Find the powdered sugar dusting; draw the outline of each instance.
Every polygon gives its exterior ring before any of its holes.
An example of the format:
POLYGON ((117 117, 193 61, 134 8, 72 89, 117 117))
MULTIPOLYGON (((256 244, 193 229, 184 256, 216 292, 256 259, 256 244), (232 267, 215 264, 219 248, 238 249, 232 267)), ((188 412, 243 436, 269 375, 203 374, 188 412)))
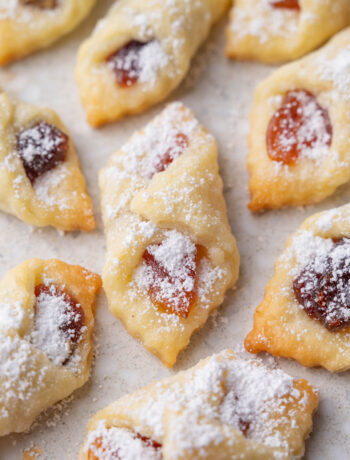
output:
POLYGON ((157 262, 164 267, 166 267, 171 277, 180 278, 184 269, 184 265, 190 264, 190 269, 195 270, 194 260, 196 249, 195 244, 186 236, 175 230, 171 230, 166 232, 164 241, 159 245, 152 245, 148 247, 148 251, 152 254, 157 262))
POLYGON ((117 203, 106 206, 106 213, 108 218, 114 219, 122 210, 126 210, 135 194, 146 186, 140 179, 150 180, 157 172, 161 173, 169 167, 180 156, 185 154, 188 146, 199 148, 201 143, 207 143, 213 140, 209 133, 204 137, 194 136, 199 127, 198 121, 193 117, 192 112, 179 102, 171 104, 142 130, 134 134, 131 138, 112 159, 110 163, 104 171, 105 181, 113 182, 115 192, 120 189, 117 203), (128 186, 123 186, 127 180, 128 186), (166 167, 158 168, 162 164, 166 167), (179 134, 181 139, 179 143, 179 134))
MULTIPOLYGON (((188 286, 192 285, 192 283, 196 283, 196 308, 206 310, 212 306, 211 300, 211 295, 220 294, 220 289, 217 283, 224 278, 226 274, 224 270, 218 267, 214 267, 207 257, 203 257, 196 267, 196 277, 191 280, 187 277, 188 286)), ((183 322, 176 312, 171 313, 169 309, 166 313, 157 307, 147 295, 142 311, 144 315, 148 315, 150 309, 159 319, 156 326, 159 333, 168 332, 175 329, 184 330, 183 322)), ((135 297, 144 296, 153 281, 157 284, 157 280, 154 280, 154 275, 149 275, 146 271, 146 266, 142 263, 135 269, 133 279, 128 286, 131 301, 135 297)), ((165 293, 165 298, 169 299, 180 307, 181 301, 187 296, 185 291, 177 298, 171 295, 176 293, 173 284, 167 293, 166 288, 166 281, 163 285, 165 293)), ((184 286, 179 279, 177 287, 182 289, 184 286)), ((128 301, 125 301, 125 307, 127 308, 128 301)), ((186 238, 185 236, 180 234, 182 238, 186 238)), ((116 264, 119 265, 119 260, 116 264)))
POLYGON ((27 163, 31 163, 36 156, 47 157, 52 156, 56 148, 62 144, 62 139, 58 136, 54 136, 52 126, 46 123, 42 122, 30 128, 26 129, 19 134, 19 147, 21 151, 21 156, 27 163))
POLYGON ((141 438, 136 436, 130 429, 113 427, 107 428, 104 422, 101 420, 94 431, 89 432, 87 444, 88 448, 85 450, 90 450, 97 458, 105 460, 113 460, 117 459, 128 460, 162 460, 163 457, 160 449, 155 449, 151 443, 144 442, 141 438))
MULTIPOLYGON (((134 212, 130 212, 130 204, 136 193, 143 191, 155 173, 163 174, 157 168, 164 154, 170 151, 174 164, 180 155, 186 155, 187 148, 201 152, 201 147, 213 142, 213 137, 202 129, 190 110, 181 103, 177 102, 170 105, 141 131, 135 134, 112 159, 100 178, 102 188, 107 182, 114 199, 104 203, 104 215, 107 224, 115 225, 116 219, 128 217, 128 231, 120 245, 131 251, 131 255, 135 255, 141 245, 144 251, 151 245, 151 252, 155 254, 166 271, 171 271, 174 277, 168 274, 160 280, 155 278, 153 273, 142 260, 134 271, 132 279, 127 286, 128 294, 122 301, 126 309, 130 302, 141 297, 144 301, 142 309, 137 313, 145 316, 154 323, 156 331, 162 334, 185 328, 180 316, 172 312, 181 304, 186 304, 188 295, 192 295, 191 302, 196 302, 196 310, 200 316, 200 311, 213 308, 213 296, 222 297, 222 287, 228 271, 214 266, 207 256, 200 259, 195 274, 193 269, 196 264, 193 258, 196 246, 182 231, 168 230, 160 229, 134 212), (172 300, 172 308, 166 312, 153 302, 148 294, 149 288, 158 285, 158 302, 160 298, 172 300), (179 132, 182 140, 186 138, 186 143, 179 142, 179 132)), ((172 187, 153 193, 154 199, 163 201, 170 210, 180 200, 189 221, 201 204, 191 198, 190 192, 203 185, 204 178, 199 184, 197 180, 190 181, 186 171, 179 176, 175 191, 172 187)), ((110 263, 110 269, 120 276, 123 272, 123 261, 114 256, 110 263)), ((206 171, 210 184, 212 172, 206 171)), ((209 226, 216 222, 210 219, 209 226)), ((114 239, 118 235, 110 235, 114 239)))
POLYGON ((330 251, 334 244, 331 238, 324 238, 317 236, 310 230, 299 230, 295 236, 294 235, 292 246, 288 248, 285 254, 283 255, 281 260, 290 268, 290 272, 294 277, 298 275, 302 268, 306 266, 311 260, 315 260, 315 264, 319 264, 320 271, 324 267, 324 263, 322 262, 330 251))
MULTIPOLYGON (((196 455, 205 457, 205 447, 212 443, 217 444, 224 440, 225 429, 230 427, 240 431, 249 439, 279 449, 273 458, 283 458, 289 451, 289 446, 283 435, 283 430, 276 430, 277 426, 288 426, 288 430, 299 429, 290 419, 296 414, 287 408, 287 403, 299 399, 298 403, 302 410, 305 399, 301 398, 300 392, 293 387, 294 379, 280 370, 266 368, 259 360, 232 359, 231 352, 227 351, 212 357, 203 365, 193 371, 189 370, 184 375, 184 384, 167 379, 158 383, 151 397, 147 390, 138 392, 130 397, 115 403, 115 410, 118 414, 118 407, 125 408, 129 416, 139 421, 134 428, 138 432, 146 427, 153 433, 153 437, 159 442, 166 437, 176 447, 173 451, 174 458, 180 458, 184 455, 196 455), (170 433, 164 423, 164 414, 170 411, 174 420, 173 428, 170 433), (218 430, 218 423, 223 424, 223 431, 218 430), (137 409, 129 409, 137 402, 137 409)), ((89 440, 97 437, 94 431, 89 436, 89 440)))
MULTIPOLYGON (((225 425, 231 426, 238 430, 242 431, 242 426, 249 427, 243 430, 246 437, 270 445, 278 445, 282 442, 277 434, 272 443, 274 422, 268 419, 273 412, 281 408, 281 398, 292 391, 293 379, 279 370, 270 370, 263 366, 257 361, 252 360, 246 361, 242 360, 220 361, 214 357, 202 368, 197 371, 182 397, 176 396, 180 400, 178 404, 171 401, 175 406, 175 410, 183 411, 184 421, 188 415, 198 426, 198 420, 203 417, 208 420, 217 420, 225 425), (208 394, 217 396, 221 402, 220 406, 212 405, 206 401, 208 394)), ((192 422, 188 426, 188 433, 181 432, 181 436, 185 435, 185 439, 176 439, 177 444, 184 442, 187 450, 191 445, 194 449, 206 444, 199 430, 191 433, 192 422)))
MULTIPOLYGON (((181 80, 186 72, 192 56, 206 37, 214 20, 223 10, 223 1, 218 6, 219 13, 214 10, 213 6, 197 0, 190 1, 176 0, 152 0, 151 4, 140 5, 127 2, 119 2, 112 7, 109 15, 98 23, 95 30, 96 36, 108 24, 113 23, 113 18, 120 16, 133 32, 132 40, 148 44, 135 53, 131 52, 125 61, 116 64, 127 71, 131 70, 129 82, 125 77, 125 83, 122 87, 132 86, 139 82, 137 90, 147 92, 153 89, 155 85, 176 86, 181 80), (193 30, 194 35, 189 39, 190 35, 193 30)), ((105 72, 105 62, 99 62, 92 71, 96 73, 105 72)), ((118 50, 109 50, 114 54, 118 54, 118 50)), ((121 56, 126 54, 121 47, 121 56)), ((127 34, 125 39, 131 39, 127 34)), ((110 63, 110 67, 116 67, 110 63)), ((124 47, 128 46, 127 42, 124 47)))
POLYGON ((286 132, 283 138, 285 144, 283 145, 287 150, 291 147, 289 142, 296 142, 302 152, 302 157, 309 158, 314 160, 320 157, 327 155, 329 151, 328 145, 331 139, 331 136, 326 128, 324 114, 318 105, 316 99, 312 98, 306 97, 304 92, 296 92, 297 96, 300 100, 303 122, 302 126, 298 129, 296 139, 291 139, 286 132))
POLYGON ((64 181, 68 178, 71 173, 68 168, 67 164, 63 163, 37 179, 34 185, 34 190, 40 204, 50 208, 57 207, 61 210, 71 209, 72 205, 72 197, 78 193, 74 190, 68 195, 60 193, 60 187, 64 181))
POLYGON ((153 41, 145 46, 140 54, 139 58, 139 62, 141 70, 139 77, 139 83, 147 83, 153 86, 157 83, 157 76, 160 70, 165 68, 169 62, 169 57, 164 51, 161 45, 158 41, 153 41))
POLYGON ((134 276, 138 288, 148 291, 151 289, 156 292, 156 298, 160 303, 165 302, 172 307, 175 312, 179 312, 183 309, 189 309, 190 305, 190 301, 189 294, 193 292, 195 284, 196 262, 196 245, 186 236, 175 230, 171 230, 165 233, 164 239, 161 244, 151 245, 147 248, 147 251, 160 269, 155 270, 153 266, 144 260, 135 271, 134 276), (166 276, 158 276, 165 271, 166 276))
MULTIPOLYGON (((35 205, 45 208, 51 208, 56 207, 60 210, 70 209, 74 203, 73 199, 79 193, 75 190, 70 190, 70 194, 62 193, 62 185, 65 181, 69 181, 70 177, 72 173, 67 162, 62 162, 36 179, 31 186, 37 200, 35 205)), ((12 183, 13 189, 13 193, 16 199, 27 202, 28 198, 28 193, 26 185, 28 178, 20 170, 18 174, 18 154, 16 150, 12 150, 5 156, 4 160, 0 165, 0 169, 4 168, 12 173, 16 173, 12 183)))
POLYGON ((156 40, 152 40, 141 47, 140 48, 127 50, 125 47, 125 52, 118 52, 113 59, 109 59, 107 65, 113 70, 121 71, 125 76, 126 86, 132 86, 134 82, 145 83, 151 87, 155 86, 158 80, 159 72, 166 67, 169 63, 170 58, 165 52, 160 43, 156 40))
POLYGON ((330 330, 346 326, 350 318, 350 239, 344 238, 339 241, 316 236, 310 231, 301 230, 294 238, 292 248, 288 250, 285 259, 295 256, 296 263, 291 272, 294 278, 294 287, 296 298, 310 316, 318 319, 330 330))
POLYGON ((2 301, 0 304, 0 331, 8 332, 11 329, 19 329, 21 326, 25 316, 25 312, 23 308, 22 303, 18 301, 16 302, 10 302, 2 301))
POLYGON ((146 126, 145 129, 135 134, 128 143, 122 147, 122 151, 128 155, 123 158, 123 168, 126 173, 133 174, 137 173, 145 178, 151 178, 157 170, 157 166, 167 152, 171 151, 174 160, 184 152, 183 146, 178 143, 178 135, 182 134, 190 140, 198 126, 198 122, 194 117, 190 117, 188 111, 180 102, 171 104, 157 117, 146 126))
POLYGON ((319 54, 317 58, 316 74, 323 80, 331 81, 335 86, 336 90, 340 92, 342 97, 349 98, 350 78, 350 45, 340 48, 334 58, 325 58, 323 54, 319 54))
POLYGON ((269 0, 261 0, 255 3, 253 8, 239 7, 234 7, 234 19, 231 25, 231 29, 240 39, 250 35, 255 37, 263 44, 268 42, 272 36, 289 37, 293 37, 297 33, 300 16, 299 12, 283 9, 274 8, 269 0))
MULTIPOLYGON (((81 320, 81 313, 77 310, 73 310, 67 300, 67 296, 57 290, 54 285, 50 285, 47 291, 42 291, 36 300, 34 327, 29 337, 30 342, 37 348, 44 352, 53 363, 57 366, 64 364, 69 358, 72 352, 72 337, 69 330, 67 330, 67 325, 71 325, 81 320)), ((72 333, 74 336, 74 329, 72 333)))
POLYGON ((337 221, 341 218, 336 209, 333 209, 326 212, 322 213, 319 217, 316 222, 316 224, 321 231, 326 232, 330 230, 337 221))
MULTIPOLYGON (((12 411, 16 408, 19 403, 28 401, 32 396, 32 394, 38 392, 43 385, 44 380, 48 370, 45 366, 39 366, 39 357, 35 354, 29 342, 23 340, 18 336, 5 336, 0 333, 0 378, 2 391, 0 393, 0 419, 7 419, 12 411)), ((28 409, 24 403, 23 412, 28 409)))
POLYGON ((330 152, 330 148, 332 140, 332 127, 327 110, 320 106, 315 96, 309 92, 301 89, 287 92, 280 107, 274 114, 269 124, 267 134, 267 147, 269 156, 273 160, 289 164, 307 159, 317 162, 335 154, 330 152))
MULTIPOLYGON (((33 21, 34 14, 40 12, 46 15, 52 16, 57 14, 57 7, 53 9, 48 8, 40 9, 29 4, 25 5, 23 1, 19 0, 0 0, 0 20, 6 19, 10 19, 30 25, 30 22, 33 21)), ((57 0, 58 7, 62 0, 57 0)))
POLYGON ((204 308, 210 308, 210 302, 208 296, 212 293, 218 293, 218 288, 216 284, 226 276, 225 270, 218 267, 213 267, 211 263, 207 257, 205 257, 200 260, 198 268, 198 298, 203 309, 204 308))

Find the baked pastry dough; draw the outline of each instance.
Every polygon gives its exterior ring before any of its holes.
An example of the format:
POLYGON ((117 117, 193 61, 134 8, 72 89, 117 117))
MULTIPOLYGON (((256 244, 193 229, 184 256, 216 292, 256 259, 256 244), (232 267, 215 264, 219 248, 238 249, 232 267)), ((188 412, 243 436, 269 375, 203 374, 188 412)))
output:
POLYGON ((76 27, 85 17, 90 11, 96 0, 6 0, 1 2, 0 9, 0 65, 4 64, 27 55, 37 50, 48 46, 62 36, 66 34, 76 27))
POLYGON ((80 460, 99 460, 114 458, 140 460, 207 459, 229 460, 298 459, 304 454, 304 440, 312 430, 312 415, 318 404, 317 391, 305 380, 296 380, 279 370, 266 368, 260 361, 237 359, 232 350, 227 350, 201 361, 193 368, 148 386, 122 398, 97 413, 89 422, 87 438, 80 452, 80 460))
POLYGON ((231 57, 242 59, 253 59, 271 63, 297 59, 315 49, 339 31, 350 24, 350 3, 346 0, 235 0, 231 13, 230 24, 227 30, 227 37, 226 54, 231 57))
POLYGON ((95 228, 95 221, 93 215, 91 201, 86 191, 85 181, 80 169, 78 160, 73 143, 65 127, 56 113, 50 109, 37 107, 20 101, 11 99, 4 93, 0 93, 0 209, 16 216, 25 222, 39 227, 50 225, 65 231, 76 230, 91 230, 95 228))
POLYGON ((324 48, 296 62, 280 68, 257 87, 251 117, 251 127, 249 137, 248 167, 250 174, 250 184, 251 200, 249 207, 253 211, 284 206, 298 206, 319 202, 334 192, 336 188, 350 179, 350 105, 349 101, 350 81, 345 76, 350 65, 350 28, 339 34, 324 48))
POLYGON ((94 327, 94 299, 101 286, 101 278, 81 267, 69 265, 57 260, 49 260, 29 259, 8 272, 0 283, 0 436, 13 432, 21 432, 29 428, 39 413, 70 394, 85 383, 88 379, 92 354, 92 335, 94 327))
POLYGON ((121 319, 128 331, 143 342, 144 346, 154 353, 168 366, 173 365, 179 352, 186 347, 193 332, 203 325, 211 312, 222 303, 226 290, 230 288, 238 278, 239 253, 227 219, 222 182, 218 170, 216 141, 195 118, 192 112, 180 103, 173 103, 112 156, 107 166, 100 172, 100 184, 102 191, 102 206, 107 242, 107 258, 103 272, 103 281, 110 309, 114 315, 121 319))
POLYGON ((111 9, 107 16, 98 25, 93 34, 80 48, 75 74, 83 104, 87 112, 88 122, 94 126, 117 120, 125 115, 138 113, 166 98, 180 83, 188 71, 191 60, 199 47, 207 37, 212 26, 224 13, 229 8, 230 0, 198 0, 194 1, 172 0, 168 3, 161 0, 119 0, 111 9))
POLYGON ((266 351, 274 355, 293 358, 306 366, 322 366, 333 372, 343 371, 350 368, 350 306, 349 302, 350 232, 350 204, 339 208, 317 214, 307 219, 296 233, 290 237, 283 253, 277 260, 274 275, 268 284, 263 301, 256 310, 253 329, 246 338, 245 345, 248 351, 256 353, 266 351))

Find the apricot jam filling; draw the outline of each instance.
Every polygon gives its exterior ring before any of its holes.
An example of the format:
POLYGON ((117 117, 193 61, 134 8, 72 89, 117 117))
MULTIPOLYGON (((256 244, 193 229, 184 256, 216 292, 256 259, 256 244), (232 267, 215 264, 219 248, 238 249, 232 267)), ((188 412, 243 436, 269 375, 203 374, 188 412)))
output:
POLYGON ((57 166, 65 160, 69 147, 69 140, 68 136, 56 127, 44 121, 40 121, 32 126, 21 131, 17 136, 17 149, 27 176, 32 185, 40 177, 57 166))
POLYGON ((330 331, 335 331, 346 328, 350 325, 350 239, 346 238, 333 240, 333 244, 327 254, 323 255, 312 261, 305 267, 297 278, 293 281, 293 288, 296 299, 305 311, 310 317, 319 321, 330 331))
POLYGON ((58 3, 58 1, 56 0, 20 0, 20 2, 22 5, 29 6, 33 6, 42 9, 53 9, 57 7, 58 3))
POLYGON ((278 8, 288 9, 293 10, 300 11, 300 7, 299 0, 270 0, 270 3, 273 7, 278 8))
POLYGON ((151 42, 143 42, 135 40, 132 40, 116 52, 110 55, 107 60, 114 72, 119 86, 124 87, 130 87, 137 83, 139 79, 142 70, 140 60, 140 54, 143 48, 151 42))
MULTIPOLYGON (((102 436, 98 436, 95 440, 91 446, 88 451, 88 460, 104 460, 108 454, 108 458, 112 458, 116 460, 124 460, 123 451, 125 446, 115 446, 116 442, 112 442, 108 443, 102 436)), ((155 460, 162 458, 162 445, 148 437, 143 436, 138 433, 135 433, 130 430, 122 429, 120 431, 128 432, 129 436, 135 441, 141 441, 141 447, 139 444, 136 448, 138 454, 140 447, 147 450, 148 453, 154 451, 155 460)), ((129 455, 131 449, 129 444, 128 449, 129 455)), ((107 431, 117 430, 119 429, 107 429, 107 431)), ((127 458, 131 458, 130 454, 127 458)), ((149 455, 146 457, 149 458, 149 455)))
POLYGON ((201 259, 205 256, 205 250, 202 246, 194 244, 188 237, 175 230, 166 231, 165 237, 162 242, 150 245, 146 249, 143 254, 143 262, 137 271, 136 278, 137 284, 147 292, 153 304, 163 311, 169 314, 175 314, 183 318, 187 318, 197 299, 197 295, 199 263, 201 259))
POLYGON ((325 149, 330 147, 332 139, 332 127, 328 112, 325 108, 321 107, 313 94, 305 90, 299 89, 287 92, 282 102, 281 106, 273 115, 269 123, 266 136, 267 151, 268 155, 271 159, 288 165, 292 165, 302 156, 314 158, 321 154, 325 149))
POLYGON ((67 292, 54 284, 40 284, 35 287, 34 293, 36 300, 34 309, 35 313, 34 320, 34 330, 31 337, 32 342, 36 347, 40 349, 57 365, 64 365, 68 363, 81 337, 85 321, 84 311, 80 304, 67 292))
POLYGON ((163 152, 157 155, 152 158, 152 164, 148 171, 147 176, 148 180, 153 178, 154 174, 162 172, 166 170, 174 160, 183 154, 189 143, 188 137, 184 134, 179 132, 174 137, 171 142, 171 145, 163 152))

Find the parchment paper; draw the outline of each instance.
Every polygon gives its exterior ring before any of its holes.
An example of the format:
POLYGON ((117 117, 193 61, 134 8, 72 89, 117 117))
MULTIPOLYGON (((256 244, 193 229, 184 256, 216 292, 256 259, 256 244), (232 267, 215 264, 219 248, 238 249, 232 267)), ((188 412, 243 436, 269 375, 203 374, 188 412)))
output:
MULTIPOLYGON (((220 147, 220 166, 225 185, 225 195, 233 232, 237 238, 242 260, 240 277, 236 290, 229 293, 216 318, 211 318, 203 329, 194 335, 187 350, 181 354, 175 367, 169 370, 127 333, 119 321, 110 314, 103 294, 98 298, 96 337, 97 355, 89 382, 59 409, 51 410, 39 420, 28 434, 10 435, 0 440, 0 460, 21 460, 23 449, 39 444, 44 451, 43 460, 77 460, 78 449, 84 438, 87 421, 95 412, 124 394, 153 381, 194 365, 198 360, 226 348, 242 349, 243 339, 252 326, 254 309, 262 299, 265 285, 272 274, 274 261, 283 248, 286 238, 310 214, 347 203, 350 198, 350 186, 343 186, 334 196, 317 206, 269 212, 254 216, 246 208, 248 197, 245 159, 247 148, 248 117, 256 84, 269 74, 274 68, 254 63, 228 61, 223 54, 226 19, 216 26, 207 42, 194 60, 191 72, 170 100, 183 100, 216 137, 220 147)), ((163 108, 162 104, 138 117, 129 118, 95 131, 86 124, 73 75, 77 49, 82 40, 90 34, 97 20, 105 14, 113 0, 99 0, 90 17, 74 32, 50 48, 31 56, 0 71, 0 87, 11 94, 32 103, 50 106, 56 110, 70 129, 76 144, 98 222, 98 229, 90 234, 76 233, 61 235, 53 228, 35 229, 8 215, 0 214, 0 277, 13 266, 30 257, 54 257, 101 272, 104 258, 105 246, 101 218, 97 173, 114 151, 118 149, 134 130, 140 128, 163 108)), ((307 378, 320 389, 320 407, 314 419, 314 431, 307 443, 307 460, 350 459, 350 372, 335 375, 321 369, 307 369, 291 360, 275 360, 280 367, 294 376, 307 378)))

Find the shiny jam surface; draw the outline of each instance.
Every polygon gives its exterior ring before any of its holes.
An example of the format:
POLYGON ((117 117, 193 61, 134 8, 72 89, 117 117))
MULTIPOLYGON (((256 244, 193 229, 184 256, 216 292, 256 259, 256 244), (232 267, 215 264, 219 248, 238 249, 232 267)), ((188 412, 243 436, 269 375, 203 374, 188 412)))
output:
POLYGON ((41 176, 54 168, 65 160, 69 147, 69 140, 68 136, 56 127, 44 121, 41 121, 30 127, 21 131, 17 136, 17 150, 22 161, 26 174, 32 185, 41 176))
POLYGON ((56 0, 20 0, 21 5, 32 6, 42 9, 53 9, 57 7, 58 1, 56 0))
MULTIPOLYGON (((199 245, 195 245, 195 251, 190 254, 184 254, 182 270, 178 274, 174 275, 170 274, 165 265, 159 262, 147 248, 144 252, 143 259, 147 267, 152 273, 151 277, 153 281, 149 286, 148 293, 153 304, 157 305, 160 309, 170 314, 174 313, 183 318, 187 318, 191 309, 195 303, 197 298, 197 273, 198 265, 202 257, 204 257, 205 249, 199 245)), ((162 243, 155 246, 161 247, 162 243)))
POLYGON ((293 282, 293 287, 296 299, 310 317, 318 320, 329 330, 334 331, 348 327, 350 324, 350 240, 342 237, 342 239, 334 240, 334 244, 328 255, 323 259, 317 261, 318 267, 311 261, 293 282))
POLYGON ((116 76, 118 85, 122 87, 130 87, 137 83, 141 73, 140 58, 140 52, 148 43, 132 40, 116 52, 108 57, 107 61, 111 66, 116 76))
POLYGON ((294 164, 299 157, 303 154, 313 157, 324 148, 331 146, 332 136, 332 128, 329 116, 328 111, 319 105, 314 95, 307 91, 299 89, 287 92, 283 100, 280 108, 274 114, 269 123, 266 136, 267 152, 271 159, 289 165, 294 164))
MULTIPOLYGON (((82 329, 85 322, 85 317, 83 308, 68 292, 53 284, 48 285, 44 284, 40 284, 35 287, 34 293, 37 299, 43 294, 50 297, 59 297, 63 300, 65 307, 64 311, 61 314, 62 321, 58 326, 58 327, 72 344, 71 353, 72 354, 81 336, 82 329)), ((63 365, 69 361, 70 355, 63 363, 63 365)))
POLYGON ((166 150, 162 156, 157 157, 152 169, 152 173, 149 176, 150 180, 154 174, 165 171, 173 161, 183 153, 189 143, 188 137, 184 134, 178 133, 175 138, 174 144, 166 150))
MULTIPOLYGON (((157 453, 158 451, 162 449, 162 445, 155 441, 150 438, 143 436, 136 432, 134 438, 136 439, 140 439, 145 446, 153 448, 157 453)), ((95 447, 103 452, 105 452, 105 450, 103 446, 103 441, 102 437, 99 437, 95 440, 94 445, 95 447)), ((95 454, 91 449, 89 449, 88 454, 88 460, 104 460, 104 458, 98 457, 95 454)), ((118 455, 118 450, 117 450, 112 453, 108 451, 109 457, 112 456, 113 459, 118 460, 125 460, 118 455)))
POLYGON ((276 8, 282 8, 287 9, 300 11, 300 7, 299 0, 270 0, 271 5, 276 8))

